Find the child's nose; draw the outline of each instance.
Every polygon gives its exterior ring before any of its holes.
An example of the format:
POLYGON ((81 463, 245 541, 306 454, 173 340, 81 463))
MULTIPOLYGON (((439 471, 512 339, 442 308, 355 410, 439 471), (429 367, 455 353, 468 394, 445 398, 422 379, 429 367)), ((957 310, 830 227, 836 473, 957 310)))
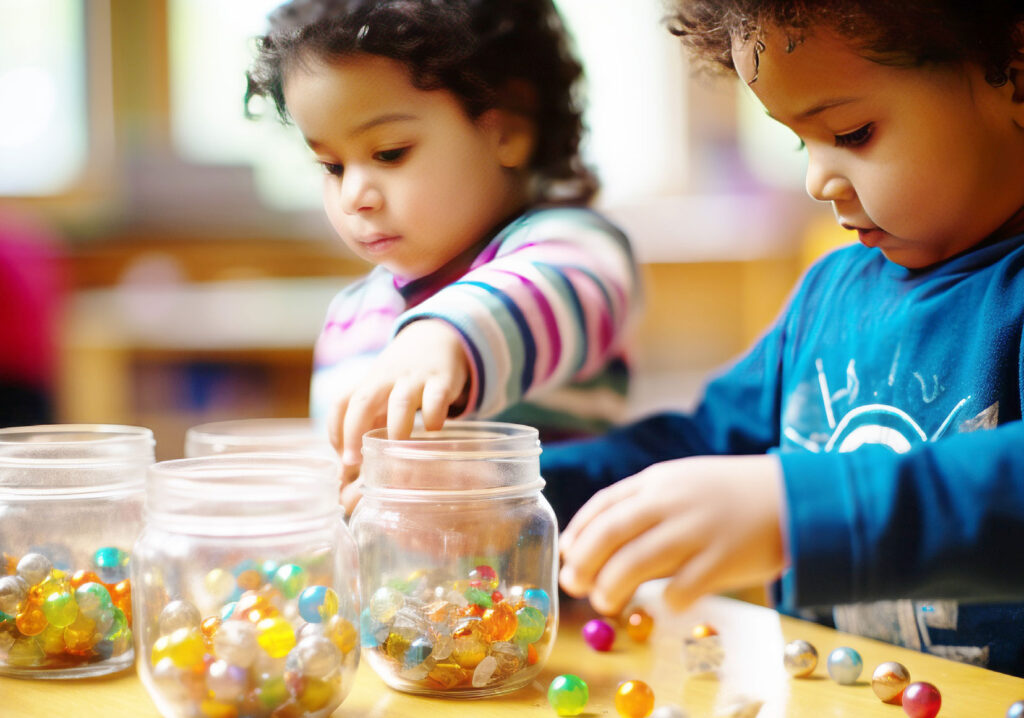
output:
POLYGON ((362 212, 372 211, 380 208, 383 201, 383 196, 379 188, 375 185, 367 174, 358 170, 347 170, 343 179, 342 198, 342 209, 349 214, 356 214, 362 212))
POLYGON ((834 201, 851 199, 856 195, 852 184, 848 177, 833 163, 829 162, 827 157, 817 157, 809 154, 806 176, 806 190, 811 197, 821 201, 834 201))

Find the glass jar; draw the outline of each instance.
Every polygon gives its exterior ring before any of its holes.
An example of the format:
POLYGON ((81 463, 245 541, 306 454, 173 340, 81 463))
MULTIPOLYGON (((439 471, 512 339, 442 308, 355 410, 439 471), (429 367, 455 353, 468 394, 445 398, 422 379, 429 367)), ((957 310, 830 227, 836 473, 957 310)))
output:
POLYGON ((355 545, 344 523, 338 501, 335 463, 327 458, 294 454, 250 453, 180 459, 153 464, 147 475, 144 531, 135 546, 133 572, 140 677, 164 717, 221 716, 328 716, 350 692, 359 660, 358 622, 358 563, 355 545))
POLYGON ((531 427, 491 422, 448 422, 440 432, 416 432, 409 441, 387 440, 385 428, 365 434, 363 444, 363 497, 348 523, 360 549, 362 604, 360 632, 367 661, 389 686, 402 691, 448 697, 476 698, 510 692, 530 683, 540 671, 555 639, 558 617, 556 582, 556 519, 541 491, 544 483, 539 474, 539 444, 537 431, 531 427))
POLYGON ((149 428, 103 425, 48 425, 0 429, 0 674, 37 678, 66 678, 95 676, 123 670, 134 662, 129 564, 131 548, 141 529, 145 473, 154 460, 154 438, 149 428))
POLYGON ((337 459, 336 453, 330 444, 325 430, 318 428, 310 418, 257 418, 206 423, 188 428, 185 440, 185 457, 197 457, 223 453, 272 452, 298 453, 328 456, 337 459))

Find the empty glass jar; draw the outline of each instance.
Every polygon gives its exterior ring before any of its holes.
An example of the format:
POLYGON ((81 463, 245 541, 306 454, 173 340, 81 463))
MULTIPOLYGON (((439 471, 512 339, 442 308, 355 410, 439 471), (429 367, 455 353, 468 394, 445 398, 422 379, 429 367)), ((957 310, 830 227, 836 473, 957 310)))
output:
POLYGON ((140 675, 162 716, 179 718, 197 716, 305 716, 317 718, 331 714, 351 689, 360 654, 357 626, 359 610, 357 553, 338 506, 336 464, 328 458, 295 454, 250 453, 219 455, 160 462, 150 467, 146 486, 145 527, 135 547, 133 570, 140 675))
POLYGON ((196 457, 227 453, 243 453, 265 451, 321 455, 336 458, 336 454, 329 442, 326 432, 316 426, 312 420, 307 418, 256 418, 213 422, 197 425, 187 429, 185 443, 185 457, 196 457))
POLYGON ((409 441, 388 440, 384 429, 369 432, 363 439, 363 496, 349 523, 360 550, 362 605, 360 632, 366 659, 389 686, 403 691, 449 697, 483 697, 512 691, 533 681, 550 653, 558 622, 556 583, 556 520, 541 491, 544 483, 539 474, 540 446, 535 428, 492 422, 448 422, 442 431, 416 433, 409 441))
POLYGON ((140 532, 146 468, 154 462, 154 438, 149 428, 101 425, 50 425, 0 429, 0 674, 38 678, 68 678, 100 675, 125 669, 133 663, 131 587, 129 569, 131 547, 140 532))

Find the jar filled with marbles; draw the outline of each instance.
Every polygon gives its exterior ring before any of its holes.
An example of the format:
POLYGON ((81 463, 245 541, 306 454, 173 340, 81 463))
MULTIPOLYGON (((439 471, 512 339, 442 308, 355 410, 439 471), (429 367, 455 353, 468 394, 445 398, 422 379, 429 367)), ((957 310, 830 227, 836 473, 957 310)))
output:
POLYGON ((384 429, 364 435, 362 468, 363 496, 349 522, 360 551, 362 603, 360 634, 366 659, 389 686, 402 691, 439 696, 474 698, 510 692, 530 683, 540 671, 551 650, 558 624, 556 581, 556 522, 552 509, 540 492, 544 484, 539 473, 540 448, 535 428, 491 422, 448 422, 442 431, 414 433, 410 440, 388 440, 384 429))
POLYGON ((154 438, 149 428, 105 425, 48 425, 0 429, 0 666, 0 674, 36 678, 71 678, 101 675, 127 669, 133 662, 131 584, 129 576, 130 550, 141 529, 146 468, 154 462, 154 438))
POLYGON ((134 549, 133 576, 139 675, 163 717, 179 718, 207 716, 292 717, 320 718, 331 714, 351 690, 359 659, 359 572, 356 548, 338 503, 337 463, 324 457, 278 453, 245 453, 181 459, 156 463, 149 470, 146 486, 145 527, 134 549))
POLYGON ((255 418, 212 422, 189 427, 185 437, 185 457, 198 457, 226 453, 277 452, 311 454, 337 459, 337 455, 329 441, 326 430, 320 428, 310 418, 255 418))

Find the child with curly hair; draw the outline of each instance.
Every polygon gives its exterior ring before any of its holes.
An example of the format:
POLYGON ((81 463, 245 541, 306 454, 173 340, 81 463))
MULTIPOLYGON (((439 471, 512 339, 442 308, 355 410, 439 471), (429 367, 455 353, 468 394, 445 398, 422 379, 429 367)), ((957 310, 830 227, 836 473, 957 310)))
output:
MULTIPOLYGON (((364 278, 343 289, 332 302, 316 346, 311 398, 312 417, 329 425, 330 438, 341 455, 346 482, 356 476, 362 434, 385 425, 394 439, 408 437, 419 409, 426 429, 438 429, 448 416, 491 417, 538 426, 544 441, 602 433, 623 415, 628 378, 623 340, 638 290, 636 267, 626 236, 587 205, 598 184, 578 157, 582 126, 577 87, 583 69, 570 53, 566 32, 550 0, 292 0, 274 11, 248 79, 247 101, 256 95, 272 98, 282 118, 294 120, 325 171, 323 196, 326 213, 342 241, 358 256, 377 266, 364 278)), ((349 507, 358 494, 342 495, 349 507)))
POLYGON ((772 581, 780 610, 828 606, 838 628, 1016 675, 1024 675, 1024 468, 1024 7, 1018 0, 934 1, 678 0, 674 29, 694 54, 739 76, 774 118, 799 135, 809 156, 805 184, 811 197, 831 204, 840 225, 855 232, 860 242, 825 256, 807 272, 780 318, 747 355, 710 383, 694 413, 657 415, 598 439, 552 448, 542 456, 542 470, 561 515, 568 516, 590 495, 563 532, 561 584, 572 595, 588 595, 598 611, 620 611, 641 581, 667 576, 666 601, 681 608, 706 593, 772 581))

